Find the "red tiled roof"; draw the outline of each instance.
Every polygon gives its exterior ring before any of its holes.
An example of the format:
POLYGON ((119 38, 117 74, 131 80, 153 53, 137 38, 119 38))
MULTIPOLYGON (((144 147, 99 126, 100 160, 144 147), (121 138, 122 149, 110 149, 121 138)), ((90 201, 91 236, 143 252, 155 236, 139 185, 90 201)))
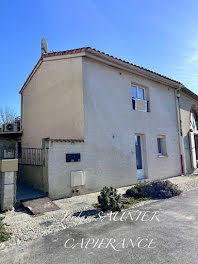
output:
POLYGON ((78 143, 84 142, 84 139, 49 139, 53 142, 80 142, 78 143))
POLYGON ((114 59, 118 61, 120 61, 132 66, 136 67, 137 69, 141 69, 148 72, 156 75, 183 86, 183 84, 182 83, 170 78, 163 75, 147 69, 143 67, 136 65, 124 60, 118 58, 105 53, 90 47, 84 47, 82 48, 75 49, 63 51, 54 52, 44 53, 43 52, 42 56, 37 63, 28 77, 23 86, 20 92, 22 91, 22 90, 31 78, 33 74, 35 69, 36 69, 40 62, 42 62, 43 58, 47 58, 49 57, 65 55, 82 53, 83 52, 90 52, 90 54, 94 52, 95 53, 99 55, 102 55, 107 56, 114 59))
POLYGON ((98 53, 108 56, 112 58, 123 62, 136 67, 140 69, 144 70, 157 75, 164 78, 177 83, 181 85, 183 85, 183 84, 175 80, 165 76, 156 72, 149 70, 146 68, 139 66, 135 64, 133 64, 129 62, 113 56, 100 51, 93 48, 89 48, 89 49, 97 52, 98 53))
POLYGON ((73 50, 60 51, 56 52, 44 53, 42 55, 43 58, 55 56, 67 55, 72 54, 76 54, 87 51, 87 50, 91 48, 89 47, 82 47, 84 48, 72 49, 73 50))
POLYGON ((155 72, 147 69, 145 68, 121 59, 108 54, 90 47, 84 47, 82 48, 81 48, 70 50, 55 52, 48 53, 44 53, 42 57, 44 58, 48 57, 64 55, 73 54, 75 54, 88 51, 95 51, 97 53, 105 55, 109 57, 120 61, 136 67, 140 69, 145 70, 149 72, 157 75, 161 77, 165 78, 169 80, 177 83, 183 85, 183 84, 175 80, 158 73, 155 72))

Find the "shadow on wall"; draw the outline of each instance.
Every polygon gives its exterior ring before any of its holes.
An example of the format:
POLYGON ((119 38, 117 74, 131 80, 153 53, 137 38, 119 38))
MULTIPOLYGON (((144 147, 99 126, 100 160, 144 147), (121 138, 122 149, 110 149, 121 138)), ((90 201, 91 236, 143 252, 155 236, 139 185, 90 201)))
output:
POLYGON ((18 181, 24 183, 25 183, 41 191, 45 191, 43 179, 43 167, 41 166, 25 165, 19 164, 18 177, 18 181))

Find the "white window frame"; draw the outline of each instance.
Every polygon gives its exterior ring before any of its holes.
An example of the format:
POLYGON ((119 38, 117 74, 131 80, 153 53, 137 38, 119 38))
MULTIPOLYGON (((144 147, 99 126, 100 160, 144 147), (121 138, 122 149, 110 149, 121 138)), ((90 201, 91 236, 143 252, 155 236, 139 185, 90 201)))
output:
POLYGON ((133 96, 133 94, 132 94, 132 98, 138 99, 141 100, 146 100, 146 96, 145 89, 146 88, 132 84, 131 85, 131 94, 132 92, 132 87, 136 87, 136 97, 133 96), (139 89, 142 89, 144 94, 143 95, 143 99, 141 98, 139 98, 139 92, 138 94, 139 89))
POLYGON ((133 108, 135 111, 142 112, 148 112, 148 103, 146 97, 146 88, 145 88, 141 86, 136 85, 132 83, 131 84, 131 92, 132 100, 136 101, 135 102, 135 107, 133 108), (143 110, 137 110, 137 106, 138 100, 145 101, 145 109, 143 110), (140 98, 139 93, 139 89, 142 89, 143 91, 143 98, 144 99, 140 98), (137 88, 136 89, 136 95, 134 98, 133 93, 133 87, 137 88))

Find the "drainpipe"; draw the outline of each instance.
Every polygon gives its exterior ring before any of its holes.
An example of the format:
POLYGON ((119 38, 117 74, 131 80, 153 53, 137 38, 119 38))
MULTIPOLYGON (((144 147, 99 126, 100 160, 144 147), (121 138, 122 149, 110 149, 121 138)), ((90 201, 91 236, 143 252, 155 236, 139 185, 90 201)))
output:
POLYGON ((181 118, 180 107, 180 94, 178 93, 182 88, 182 86, 179 87, 179 88, 175 90, 176 106, 177 111, 178 128, 179 145, 180 151, 181 166, 181 170, 183 175, 186 175, 186 164, 185 153, 184 142, 182 128, 181 124, 182 124, 181 118))

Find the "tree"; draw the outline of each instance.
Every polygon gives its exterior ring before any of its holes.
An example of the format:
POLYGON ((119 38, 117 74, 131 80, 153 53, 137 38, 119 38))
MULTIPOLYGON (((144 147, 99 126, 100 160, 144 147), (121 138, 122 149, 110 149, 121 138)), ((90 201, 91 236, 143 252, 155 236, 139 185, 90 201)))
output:
POLYGON ((1 126, 5 123, 11 123, 15 121, 15 119, 17 116, 16 112, 11 108, 7 106, 3 108, 0 108, 0 126, 1 126))

